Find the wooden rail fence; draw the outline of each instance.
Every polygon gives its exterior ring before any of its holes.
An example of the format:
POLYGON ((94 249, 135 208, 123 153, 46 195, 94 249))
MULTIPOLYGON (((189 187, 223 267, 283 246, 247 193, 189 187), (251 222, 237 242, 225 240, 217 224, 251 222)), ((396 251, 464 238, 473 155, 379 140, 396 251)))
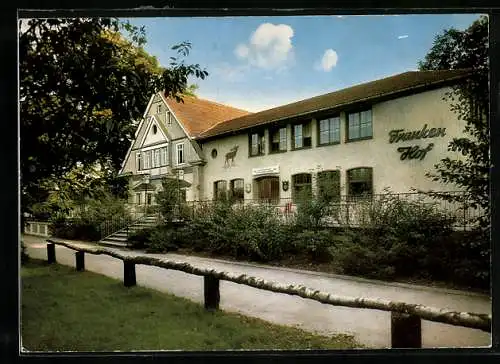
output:
POLYGON ((136 277, 135 264, 146 265, 181 271, 187 273, 204 277, 204 305, 207 310, 211 311, 219 309, 220 296, 219 281, 224 280, 264 290, 298 296, 334 306, 339 306, 364 309, 373 309, 391 312, 391 348, 421 348, 422 344, 421 325, 421 320, 425 320, 476 329, 491 333, 491 315, 467 312, 457 312, 416 304, 386 300, 378 298, 356 298, 339 296, 311 289, 301 285, 286 285, 246 275, 240 275, 203 268, 195 267, 187 263, 182 263, 144 256, 136 256, 132 257, 104 248, 99 247, 95 248, 83 247, 67 242, 47 239, 47 257, 49 263, 56 263, 55 244, 75 250, 76 268, 79 272, 84 270, 84 253, 99 255, 107 255, 122 260, 124 264, 124 286, 129 287, 136 285, 136 277))

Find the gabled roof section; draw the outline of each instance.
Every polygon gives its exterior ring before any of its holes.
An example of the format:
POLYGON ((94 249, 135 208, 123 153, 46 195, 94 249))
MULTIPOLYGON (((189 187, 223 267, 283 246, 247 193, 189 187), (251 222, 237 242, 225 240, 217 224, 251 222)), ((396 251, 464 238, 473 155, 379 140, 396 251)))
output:
POLYGON ((183 102, 178 102, 171 98, 164 98, 169 107, 191 137, 195 138, 204 131, 222 122, 250 114, 250 112, 215 102, 190 96, 183 96, 183 102))
POLYGON ((252 127, 271 123, 280 120, 303 116, 347 106, 361 102, 395 98, 405 93, 418 93, 434 87, 439 87, 449 83, 455 82, 471 74, 471 70, 444 70, 440 71, 412 71, 357 85, 337 91, 255 113, 242 116, 217 124, 199 135, 198 139, 204 139, 242 130, 252 127))

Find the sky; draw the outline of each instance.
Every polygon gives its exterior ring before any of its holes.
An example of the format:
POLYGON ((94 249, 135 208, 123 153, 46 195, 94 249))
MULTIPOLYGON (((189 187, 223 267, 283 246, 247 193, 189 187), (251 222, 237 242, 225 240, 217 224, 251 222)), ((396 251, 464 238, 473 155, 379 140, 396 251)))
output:
POLYGON ((416 69, 419 60, 423 59, 432 46, 435 36, 452 27, 463 30, 478 18, 480 14, 435 14, 430 15, 301 16, 259 17, 190 17, 134 18, 128 19, 134 25, 145 26, 148 42, 145 47, 148 52, 157 57, 162 66, 167 66, 170 61, 169 57, 177 55, 170 47, 184 41, 190 41, 193 47, 185 62, 196 64, 207 70, 209 75, 205 80, 192 79, 199 87, 197 96, 254 112, 334 91, 357 84, 416 69))

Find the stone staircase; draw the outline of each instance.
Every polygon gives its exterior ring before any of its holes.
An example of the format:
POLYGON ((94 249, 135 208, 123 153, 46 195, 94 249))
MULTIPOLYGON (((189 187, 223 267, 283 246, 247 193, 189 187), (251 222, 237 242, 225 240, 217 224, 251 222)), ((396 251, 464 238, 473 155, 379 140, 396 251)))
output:
POLYGON ((157 223, 157 215, 148 215, 137 220, 131 225, 120 230, 106 237, 97 243, 100 245, 121 248, 127 248, 128 245, 127 240, 127 236, 135 232, 143 229, 149 227, 154 227, 157 223))

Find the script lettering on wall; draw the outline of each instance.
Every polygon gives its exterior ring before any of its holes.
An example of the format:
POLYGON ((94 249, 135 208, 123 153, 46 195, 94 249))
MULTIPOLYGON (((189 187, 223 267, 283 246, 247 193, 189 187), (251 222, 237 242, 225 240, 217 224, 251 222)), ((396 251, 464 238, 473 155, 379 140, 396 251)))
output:
MULTIPOLYGON (((411 131, 407 131, 404 129, 397 129, 389 131, 389 143, 397 143, 401 141, 409 141, 417 139, 421 139, 443 137, 446 135, 446 128, 434 128, 428 129, 425 123, 421 130, 411 131)), ((417 145, 397 148, 397 152, 401 153, 400 158, 401 160, 412 159, 417 159, 421 160, 425 158, 426 154, 434 148, 434 143, 430 143, 424 148, 417 145)))
POLYGON ((413 131, 405 131, 405 129, 401 129, 391 130, 389 133, 389 143, 396 143, 402 141, 408 141, 418 139, 440 137, 444 137, 446 134, 446 128, 435 128, 427 129, 427 124, 425 124, 421 130, 413 131))

